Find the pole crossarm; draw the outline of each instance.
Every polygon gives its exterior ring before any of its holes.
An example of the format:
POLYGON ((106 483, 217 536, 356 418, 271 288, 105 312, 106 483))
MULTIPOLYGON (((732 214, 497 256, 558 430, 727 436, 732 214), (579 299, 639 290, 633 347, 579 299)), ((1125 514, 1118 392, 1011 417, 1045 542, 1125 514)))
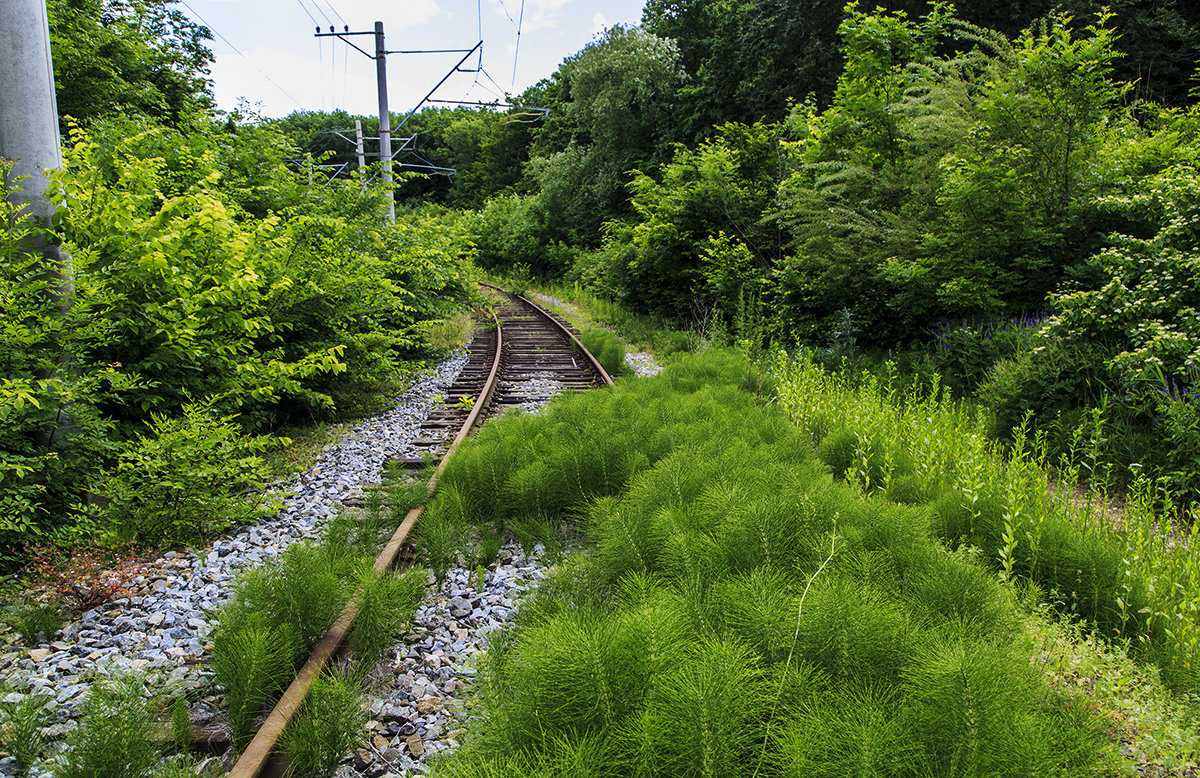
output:
POLYGON ((449 49, 427 50, 397 50, 383 52, 386 54, 419 54, 442 53, 470 53, 475 51, 475 47, 471 49, 449 49))

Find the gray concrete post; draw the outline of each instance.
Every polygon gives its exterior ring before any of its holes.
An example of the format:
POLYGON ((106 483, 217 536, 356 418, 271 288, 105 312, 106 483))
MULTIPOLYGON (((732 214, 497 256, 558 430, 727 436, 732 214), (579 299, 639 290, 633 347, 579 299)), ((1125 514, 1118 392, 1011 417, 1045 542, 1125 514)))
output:
POLYGON ((9 198, 26 204, 26 211, 45 225, 56 207, 46 197, 47 182, 44 172, 61 166, 60 141, 46 6, 44 0, 0 0, 0 155, 16 161, 9 173, 10 178, 30 176, 21 182, 22 191, 9 198))

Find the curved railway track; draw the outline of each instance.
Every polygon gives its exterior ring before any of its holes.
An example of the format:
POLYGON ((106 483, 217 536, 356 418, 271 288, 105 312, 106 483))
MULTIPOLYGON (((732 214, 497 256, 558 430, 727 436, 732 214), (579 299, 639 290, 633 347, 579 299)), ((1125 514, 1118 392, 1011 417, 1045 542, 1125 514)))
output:
MULTIPOLYGON (((431 492, 457 446, 488 417, 515 406, 536 407, 561 391, 583 389, 612 384, 612 379, 565 324, 526 297, 513 296, 493 316, 492 327, 478 328, 470 347, 468 361, 445 396, 443 405, 427 415, 415 444, 426 449, 439 464, 428 484, 431 492)), ((275 744, 303 701, 311 685, 340 648, 351 629, 360 605, 356 598, 351 600, 327 634, 323 637, 228 775, 233 778, 283 775, 283 765, 275 757, 275 744)), ((381 575, 388 569, 412 560, 408 539, 424 508, 419 506, 408 513, 374 562, 375 575, 381 575)), ((403 460, 404 465, 424 466, 426 458, 403 460)), ((504 294, 500 289, 484 284, 493 291, 504 294)))

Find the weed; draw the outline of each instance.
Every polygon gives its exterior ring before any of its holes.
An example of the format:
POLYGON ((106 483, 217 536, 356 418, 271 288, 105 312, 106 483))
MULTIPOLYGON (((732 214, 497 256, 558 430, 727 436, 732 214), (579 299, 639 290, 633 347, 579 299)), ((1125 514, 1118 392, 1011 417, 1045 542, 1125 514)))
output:
POLYGON ((49 713, 46 707, 52 698, 47 695, 32 693, 20 695, 18 700, 8 701, 10 689, 0 687, 0 713, 3 717, 0 727, 0 748, 12 755, 19 775, 28 775, 32 767, 40 760, 45 743, 43 730, 49 723, 49 713))
POLYGON ((391 644, 403 625, 410 623, 425 594, 429 576, 424 568, 414 567, 400 574, 390 573, 376 578, 371 571, 364 572, 360 579, 360 591, 361 603, 350 638, 350 647, 359 662, 368 666, 373 665, 391 644))
POLYGON ((171 718, 171 737, 175 746, 181 753, 185 753, 191 746, 191 723, 188 705, 186 697, 182 695, 178 695, 173 699, 170 710, 171 718))
POLYGON ((461 314, 448 318, 431 320, 425 323, 423 327, 427 334, 427 341, 430 348, 440 352, 447 352, 465 347, 470 338, 473 325, 471 318, 465 314, 461 314))
POLYGON ((88 691, 81 708, 79 726, 68 736, 66 753, 54 770, 57 778, 138 778, 149 775, 164 753, 164 744, 157 738, 165 702, 149 693, 144 678, 138 675, 130 674, 95 681, 88 691))
MULTIPOLYGON (((585 396, 560 398, 537 417, 500 418, 487 426, 449 465, 429 512, 444 523, 446 546, 471 559, 471 543, 483 533, 519 527, 530 535, 579 531, 588 548, 568 555, 517 612, 513 628, 494 639, 481 669, 482 714, 460 769, 452 758, 446 775, 513 773, 590 775, 915 774, 936 763, 939 773, 970 772, 973 749, 1006 748, 1008 734, 990 718, 976 740, 927 735, 915 722, 957 702, 941 686, 950 646, 1002 646, 1013 634, 1012 605, 996 576, 979 567, 969 539, 992 515, 986 479, 976 479, 974 501, 961 489, 896 484, 920 476, 930 462, 876 445, 873 435, 814 402, 830 429, 850 429, 845 483, 834 483, 810 451, 810 429, 796 430, 754 395, 767 386, 739 355, 713 348, 698 356, 682 358, 660 375, 585 396), (950 554, 931 533, 929 511, 865 497, 904 488, 911 495, 949 494, 947 515, 967 528, 961 551, 950 554)), ((1010 684, 1003 708, 1033 744, 1012 758, 1022 771, 1085 774, 1095 767, 1102 736, 1087 709, 1060 716, 1045 687, 1029 682, 1028 666, 1003 653, 989 657, 996 682, 1010 684)), ((962 666, 971 684, 989 688, 979 668, 962 666)), ((963 719, 947 715, 946 732, 964 729, 963 719)), ((776 391, 788 398, 795 387, 782 380, 776 391)))
POLYGON ((225 692, 226 713, 229 718, 235 745, 244 747, 252 734, 254 722, 262 710, 273 701, 290 680, 300 643, 294 627, 288 624, 278 625, 269 624, 263 613, 239 614, 235 620, 229 617, 235 612, 227 611, 219 616, 218 628, 213 633, 212 666, 217 683, 225 692))
POLYGON ((581 332, 580 339, 587 351, 591 353, 610 375, 616 375, 624 370, 625 345, 619 338, 610 331, 605 329, 588 329, 581 332))
POLYGON ((67 615, 62 604, 56 601, 42 602, 27 600, 9 606, 6 610, 6 620, 18 634, 25 645, 30 646, 50 640, 66 621, 67 615))
POLYGON ((305 701, 283 734, 281 744, 297 774, 301 776, 320 776, 332 774, 343 757, 363 741, 366 720, 362 692, 352 680, 342 675, 328 673, 313 682, 305 701))
POLYGON ((49 546, 33 546, 28 549, 29 561, 24 569, 23 574, 31 589, 40 594, 63 602, 70 610, 79 612, 103 603, 126 592, 131 581, 144 573, 136 548, 128 548, 118 551, 105 551, 97 548, 77 547, 69 551, 49 546))

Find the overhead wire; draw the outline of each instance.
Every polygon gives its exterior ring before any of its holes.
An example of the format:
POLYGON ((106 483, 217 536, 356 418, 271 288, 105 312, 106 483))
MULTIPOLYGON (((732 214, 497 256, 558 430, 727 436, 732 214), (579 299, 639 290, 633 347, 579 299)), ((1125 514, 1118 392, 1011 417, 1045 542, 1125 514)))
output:
POLYGON ((512 83, 513 91, 517 90, 515 80, 523 23, 523 16, 525 0, 522 0, 520 14, 520 20, 517 26, 516 45, 515 45, 513 66, 512 83))
POLYGON ((180 4, 184 7, 197 19, 215 35, 246 61, 283 94, 293 101, 302 111, 308 110, 302 103, 281 86, 242 52, 219 31, 209 23, 184 0, 179 0, 180 4))
POLYGON ((313 24, 319 26, 319 23, 309 10, 302 0, 297 0, 297 2, 304 11, 309 17, 313 24))
POLYGON ((499 4, 511 23, 516 27, 517 23, 513 18, 511 14, 508 10, 503 0, 498 0, 499 4))
MULTIPOLYGON (((334 6, 330 0, 325 0, 325 5, 329 8, 338 19, 341 22, 345 25, 346 21, 334 6)), ((312 0, 316 6, 318 0, 312 0)))

